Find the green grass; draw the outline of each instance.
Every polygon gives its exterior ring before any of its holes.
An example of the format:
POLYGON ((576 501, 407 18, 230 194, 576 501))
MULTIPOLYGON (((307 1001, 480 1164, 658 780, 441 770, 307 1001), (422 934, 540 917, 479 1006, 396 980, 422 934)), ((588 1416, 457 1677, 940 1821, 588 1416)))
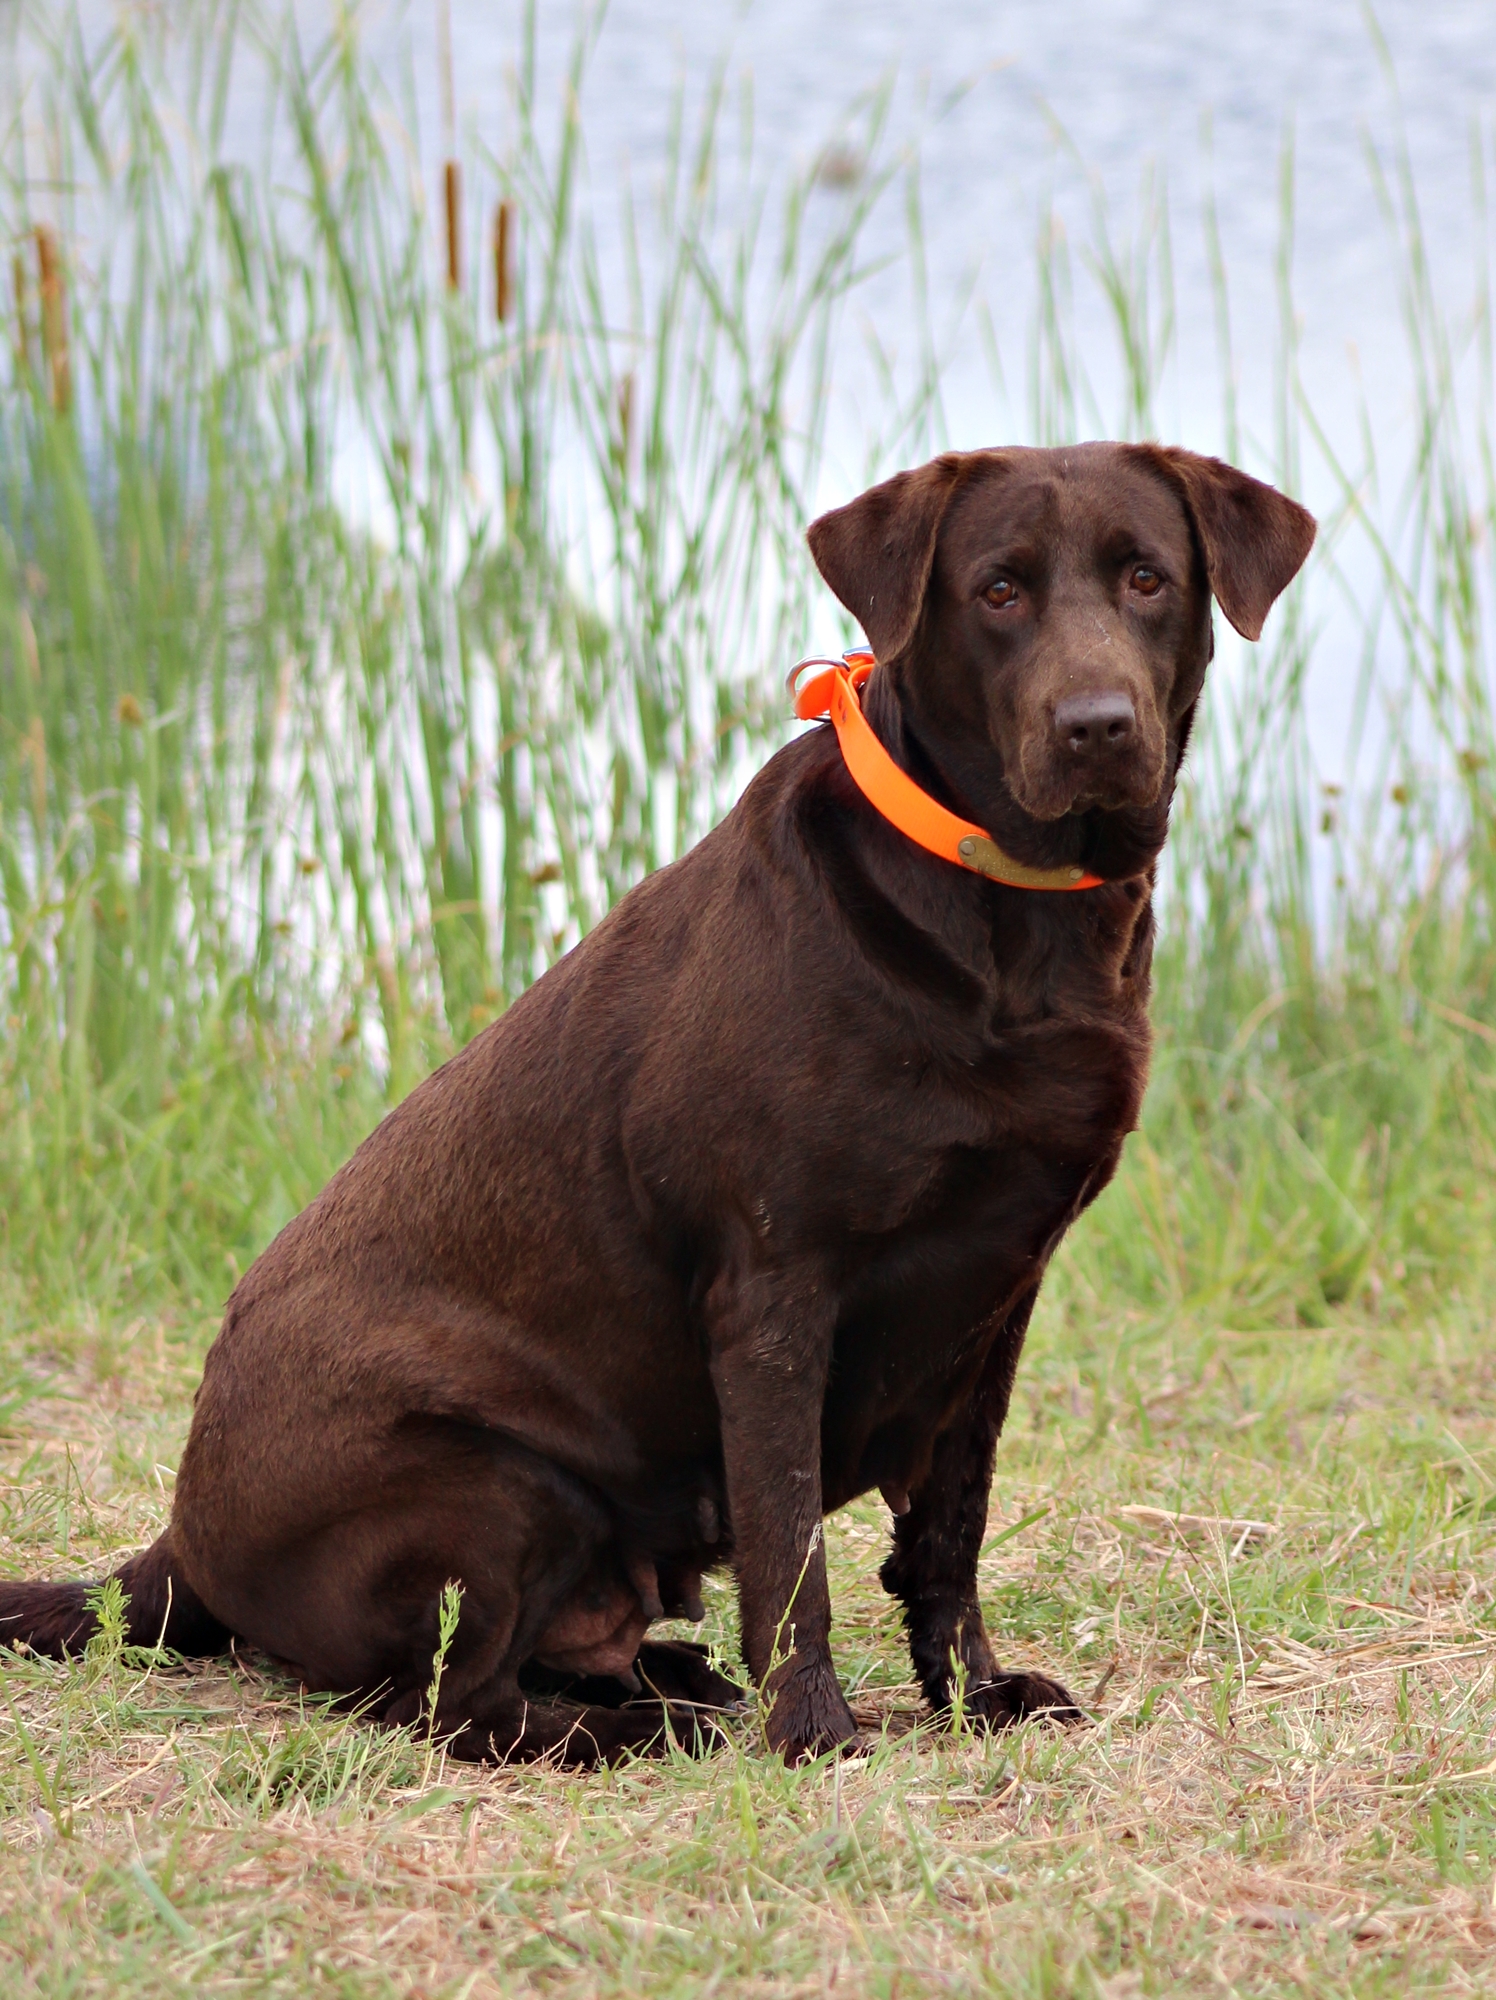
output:
MULTIPOLYGON (((1094 1692, 1094 1728, 984 1743, 918 1732, 892 1607, 875 1586, 879 1510, 859 1505, 830 1525, 840 1662, 877 1743, 866 1763, 789 1774, 756 1753, 756 1717, 713 1763, 480 1776, 309 1705, 253 1658, 194 1671, 101 1645, 81 1672, 7 1661, 0 1714, 0 1950, 38 1993, 640 1991, 1066 1994, 1472 1991, 1492 1983, 1490 1539, 1496 1496, 1490 1353, 1496 1130, 1490 631, 1496 439, 1488 275, 1459 312, 1434 294, 1405 158, 1373 158, 1403 302, 1413 436, 1331 435, 1300 389, 1292 283, 1293 157, 1285 153, 1272 434, 1256 440, 1232 389, 1232 288, 1210 217, 1226 439, 1252 471, 1328 497, 1318 550, 1254 654, 1223 641, 1165 867, 1154 1084, 1118 1179, 1056 1261, 1002 1454, 993 1523, 1026 1525, 989 1551, 983 1590, 1005 1650, 1094 1692), (1362 651, 1352 722, 1381 707, 1345 797, 1324 790, 1307 748, 1304 685, 1349 631, 1362 651)), ((6 1571, 88 1573, 159 1529, 204 1347, 232 1281, 392 1103, 571 944, 630 884, 698 838, 787 731, 781 684, 819 601, 800 532, 829 490, 823 426, 851 346, 878 213, 907 196, 906 291, 922 299, 916 168, 890 146, 881 97, 855 111, 843 137, 868 169, 851 190, 776 178, 752 150, 751 106, 726 76, 683 98, 656 212, 592 202, 576 101, 537 103, 532 39, 519 50, 504 152, 464 137, 459 285, 447 282, 444 216, 413 173, 405 107, 369 74, 351 28, 315 49, 251 6, 198 5, 171 78, 146 26, 127 27, 89 58, 49 8, 26 27, 55 156, 0 146, 0 190, 21 304, 0 344, 0 1438, 6 1571), (223 164, 221 110, 253 69, 282 143, 273 175, 223 164), (508 204, 510 312, 495 319, 491 231, 508 204)), ((1166 191, 1151 182, 1130 237, 1099 202, 1086 243, 1035 217, 1036 323, 993 330, 1029 439, 1149 434, 1175 362, 1166 191), (1092 285, 1113 317, 1114 355, 1080 348, 1071 302, 1092 285)), ((902 362, 874 353, 869 478, 941 444, 940 355, 928 337, 902 362)), ((732 1645, 727 1588, 711 1597, 712 1633, 732 1645)))

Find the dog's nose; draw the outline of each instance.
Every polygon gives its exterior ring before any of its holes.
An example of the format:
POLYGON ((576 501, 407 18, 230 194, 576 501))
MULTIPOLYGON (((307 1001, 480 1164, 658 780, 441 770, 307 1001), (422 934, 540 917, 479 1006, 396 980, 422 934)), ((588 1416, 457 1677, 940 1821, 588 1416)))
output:
POLYGON ((1136 715, 1131 699, 1122 691, 1075 696, 1058 703, 1054 713, 1054 729, 1059 748, 1078 759, 1094 761, 1125 749, 1131 742, 1136 730, 1136 715))

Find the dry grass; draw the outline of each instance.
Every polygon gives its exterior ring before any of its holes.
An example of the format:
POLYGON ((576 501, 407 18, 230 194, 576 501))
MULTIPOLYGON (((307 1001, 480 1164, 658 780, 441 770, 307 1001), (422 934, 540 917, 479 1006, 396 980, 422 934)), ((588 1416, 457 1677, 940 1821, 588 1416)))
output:
MULTIPOLYGON (((1438 1325, 1261 1333, 1068 1322, 1062 1286, 1028 1360, 999 1470, 983 1597, 1010 1660, 1056 1666, 1095 1710, 1093 1727, 985 1740, 920 1725, 895 1614, 873 1575, 886 1526, 877 1505, 854 1506, 831 1524, 840 1664, 876 1746, 866 1758, 789 1773, 758 1751, 754 1716, 715 1761, 665 1760, 595 1776, 454 1768, 423 1741, 373 1732, 306 1701, 254 1657, 184 1669, 104 1647, 80 1667, 8 1662, 0 1711, 1 1961, 26 1992, 490 1995, 502 1992, 1067 1995, 1471 1992, 1496 1985, 1496 1633, 1491 1590, 1496 1434, 1488 1321, 1454 1307, 1438 1325)), ((144 1324, 58 1369, 6 1441, 3 1566, 15 1573, 95 1568, 103 1554, 149 1538, 162 1516, 200 1342, 144 1324)), ((711 1593, 710 1630, 731 1648, 731 1590, 711 1593)))

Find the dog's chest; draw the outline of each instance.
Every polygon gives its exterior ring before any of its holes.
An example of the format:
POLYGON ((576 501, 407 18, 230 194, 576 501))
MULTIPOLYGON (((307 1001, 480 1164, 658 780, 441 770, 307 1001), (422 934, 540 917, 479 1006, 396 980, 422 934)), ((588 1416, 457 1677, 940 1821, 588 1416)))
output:
POLYGON ((865 1050, 848 1084, 845 1107, 858 1137, 823 1187, 840 1195, 848 1230, 861 1237, 941 1234, 954 1227, 1011 1236, 1020 1210, 1066 1208, 1072 1192, 1103 1162, 1111 1160, 1139 1117, 1150 1055, 1150 1031, 1142 1007, 1118 1007, 999 1023, 934 1046, 915 1035, 865 1050))
POLYGON ((939 1427, 997 1321, 1037 1283, 1061 1234, 1112 1175, 1127 1131, 1136 1123, 1146 1074, 1149 1035, 1142 1011, 1120 1011, 1113 1019, 1044 1019, 989 1036, 964 1064, 899 1059, 885 1086, 883 1139, 868 1150, 881 1167, 846 1185, 839 1318, 827 1419, 827 1447, 850 1468, 870 1437, 891 1421, 919 1435, 939 1427))
POLYGON ((1126 1049, 1109 1050, 1099 1062, 1092 1047, 1088 1062, 1024 1065, 1021 1055, 1000 1066, 988 1089, 942 1091, 903 1126, 907 1150, 888 1149, 882 1171, 866 1173, 844 1187, 849 1295, 862 1301, 893 1335, 905 1320, 920 1326, 926 1347, 954 1340, 1041 1267, 1065 1227, 1112 1173, 1141 1098, 1140 1066, 1126 1049))

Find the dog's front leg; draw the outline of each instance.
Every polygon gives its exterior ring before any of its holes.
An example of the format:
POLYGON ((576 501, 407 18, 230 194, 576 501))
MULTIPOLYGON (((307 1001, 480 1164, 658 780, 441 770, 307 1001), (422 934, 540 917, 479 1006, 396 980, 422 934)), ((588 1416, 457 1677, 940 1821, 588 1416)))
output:
POLYGON ((855 1740, 857 1728, 838 1683, 829 1648, 830 1608, 822 1530, 821 1419, 831 1331, 812 1307, 777 1294, 766 1280, 741 1286, 730 1307, 715 1317, 712 1371, 720 1411, 727 1495, 735 1550, 744 1658, 769 1707, 768 1744, 793 1762, 855 1740))
POLYGON ((1066 1688, 1044 1675, 1001 1670, 990 1644, 978 1598, 977 1569, 986 1526, 996 1442, 1005 1420, 1018 1360, 1038 1287, 1008 1313, 994 1336, 981 1377, 965 1407, 937 1441, 930 1472, 895 1525, 895 1547, 880 1571, 884 1587, 903 1601, 913 1663, 927 1699, 938 1712, 950 1711, 957 1673, 964 1680, 964 1708, 972 1719, 1000 1725, 1041 1713, 1072 1721, 1080 1714, 1066 1688))

